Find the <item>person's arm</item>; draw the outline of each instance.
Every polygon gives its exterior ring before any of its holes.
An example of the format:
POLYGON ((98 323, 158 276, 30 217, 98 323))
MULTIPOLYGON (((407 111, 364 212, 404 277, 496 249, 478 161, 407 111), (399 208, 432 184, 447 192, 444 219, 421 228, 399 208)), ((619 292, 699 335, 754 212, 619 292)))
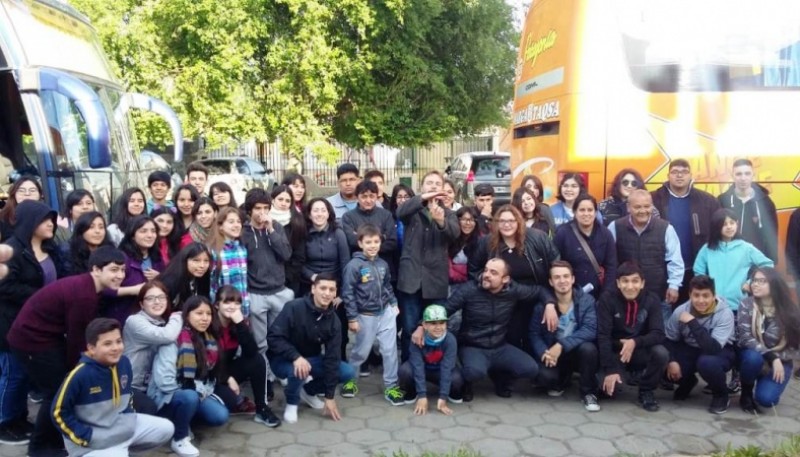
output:
POLYGON ((89 447, 92 438, 93 430, 90 426, 80 421, 75 413, 75 401, 87 387, 84 383, 82 371, 86 367, 82 364, 78 364, 67 376, 61 385, 53 401, 51 409, 51 419, 62 435, 77 445, 83 447, 89 447))
POLYGON ((353 214, 357 209, 346 212, 341 220, 341 227, 345 235, 349 249, 354 252, 359 249, 358 245, 357 232, 358 225, 353 214))
POLYGON ((449 243, 457 240, 460 235, 460 228, 459 224, 458 219, 455 212, 445 209, 444 226, 440 227, 435 221, 432 225, 442 231, 445 240, 449 243))
MULTIPOLYGON (((666 252, 665 259, 667 266, 668 280, 667 278, 668 287, 677 291, 680 287, 683 280, 684 270, 684 264, 681 253, 680 241, 673 227, 669 225, 665 233, 666 252)), ((663 300, 663 297, 658 298, 663 300)))
POLYGON ((601 265, 604 269, 604 276, 603 289, 616 283, 617 275, 618 258, 616 244, 614 238, 605 226, 602 226, 597 228, 603 233, 606 238, 606 250, 603 264, 601 265))
POLYGON ((752 324, 753 314, 753 308, 754 304, 753 299, 748 297, 740 303, 737 322, 737 330, 738 347, 746 349, 751 349, 763 354, 767 349, 754 337, 752 324))
POLYGON ((710 331, 701 325, 696 318, 689 321, 687 325, 704 355, 715 355, 720 353, 732 336, 734 331, 734 320, 732 312, 729 309, 727 313, 718 313, 713 316, 713 320, 714 328, 710 331))
POLYGON ((667 340, 677 342, 681 341, 682 339, 680 324, 679 318, 681 313, 685 310, 684 306, 680 305, 672 312, 669 318, 664 325, 665 336, 667 340))
POLYGON ((339 263, 339 273, 342 274, 344 270, 351 258, 350 250, 347 243, 347 239, 342 230, 338 229, 335 232, 335 236, 337 244, 338 255, 339 263))
POLYGON ((415 195, 404 204, 398 207, 396 211, 396 217, 402 221, 407 227, 411 217, 416 214, 423 209, 424 209, 427 202, 423 202, 421 195, 415 195))
POLYGON ((754 246, 748 243, 747 245, 749 254, 749 262, 751 267, 755 266, 762 267, 773 267, 776 265, 771 258, 767 256, 754 246))
POLYGON ((606 374, 619 374, 623 371, 618 357, 613 350, 613 343, 611 335, 613 328, 613 308, 611 300, 604 296, 599 300, 597 310, 597 337, 600 365, 606 374))
POLYGON ((125 333, 140 342, 152 345, 161 345, 175 342, 181 330, 183 323, 180 312, 173 312, 170 316, 168 322, 163 326, 155 325, 147 321, 144 317, 137 315, 132 315, 126 320, 124 328, 125 333))
POLYGON ((517 302, 539 304, 550 304, 555 305, 557 302, 555 297, 549 288, 536 285, 529 285, 514 283, 514 285, 508 289, 509 291, 517 302))
POLYGON ((394 253, 398 246, 397 233, 396 225, 393 217, 392 217, 390 212, 386 211, 386 216, 382 222, 381 228, 382 237, 380 249, 379 253, 385 256, 394 253))
MULTIPOLYGON (((416 390, 418 399, 420 397, 424 398, 426 396, 427 392, 426 371, 422 351, 422 349, 412 343, 409 347, 409 358, 408 360, 411 365, 416 390)), ((442 370, 442 375, 445 373, 442 370)))
POLYGON ((457 360, 457 342, 455 336, 454 336, 448 332, 443 343, 444 354, 440 366, 439 398, 446 400, 450 393, 452 380, 451 376, 457 360))
POLYGON ((762 238, 763 238, 766 252, 764 254, 775 262, 778 260, 777 245, 777 241, 778 223, 776 207, 773 201, 768 197, 765 198, 767 208, 766 213, 766 221, 763 225, 763 231, 762 238))
POLYGON ((325 389, 325 400, 334 400, 337 385, 339 381, 339 364, 340 364, 342 332, 347 330, 342 329, 338 316, 332 316, 332 320, 333 330, 331 338, 325 344, 325 351, 323 361, 324 373, 323 378, 325 389))
POLYGON ((475 286, 471 283, 466 283, 459 287, 455 288, 455 291, 448 298, 444 306, 445 306, 448 316, 452 316, 456 312, 462 309, 467 302, 468 296, 479 292, 475 286))
MULTIPOLYGON (((267 336, 269 352, 292 362, 302 355, 294 346, 291 341, 291 334, 293 326, 292 306, 285 306, 275 320, 270 326, 267 336)), ((306 306, 300 302, 299 306, 306 306)))
POLYGON ((532 349, 533 349, 534 357, 537 362, 541 361, 543 354, 549 349, 544 339, 544 332, 547 331, 542 321, 544 313, 544 308, 542 304, 535 306, 529 325, 529 338, 532 349))
POLYGON ((468 264, 469 280, 475 281, 482 274, 488 259, 488 237, 483 237, 477 241, 477 244, 472 255, 468 256, 468 264))
POLYGON ((708 275, 708 258, 710 251, 707 243, 702 246, 695 259, 693 266, 693 272, 695 276, 700 275, 708 275))
MULTIPOLYGON (((276 259, 280 262, 288 262, 292 255, 292 248, 282 226, 277 223, 273 223, 272 232, 268 232, 267 237, 272 248, 275 254, 276 259)), ((255 233, 253 236, 257 236, 255 233)))
POLYGON ((577 327, 570 336, 559 340, 565 354, 585 342, 594 342, 597 338, 597 317, 595 301, 591 295, 585 294, 580 301, 576 301, 574 306, 578 308, 580 315, 580 322, 577 323, 577 327))
POLYGON ((652 305, 648 307, 647 326, 647 331, 645 334, 637 336, 633 338, 637 347, 647 348, 658 344, 662 344, 665 338, 664 329, 663 315, 660 308, 660 300, 657 296, 658 300, 649 300, 652 305))
POLYGON ((151 381, 160 393, 173 393, 181 388, 177 378, 177 369, 178 349, 177 345, 174 341, 173 343, 162 345, 159 347, 153 360, 151 381))
POLYGON ((35 287, 26 283, 20 282, 21 273, 24 266, 23 264, 22 253, 15 249, 11 259, 6 265, 8 268, 8 273, 0 282, 0 297, 3 297, 3 302, 6 307, 11 303, 20 305, 17 310, 21 309, 24 302, 40 289, 40 287, 35 287))
POLYGON ((241 322, 233 324, 237 340, 242 350, 242 356, 247 357, 255 356, 259 354, 259 350, 255 338, 246 321, 242 320, 241 322))
POLYGON ((358 314, 358 309, 356 301, 356 295, 355 286, 358 282, 360 276, 358 263, 360 263, 358 259, 352 259, 346 266, 342 275, 341 291, 340 296, 345 307, 345 310, 348 321, 353 321, 357 320, 358 314))

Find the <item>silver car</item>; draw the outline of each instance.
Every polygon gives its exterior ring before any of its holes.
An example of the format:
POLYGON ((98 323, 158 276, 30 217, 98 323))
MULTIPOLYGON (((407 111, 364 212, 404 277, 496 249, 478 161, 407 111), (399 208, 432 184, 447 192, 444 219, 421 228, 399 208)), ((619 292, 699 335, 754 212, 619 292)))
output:
POLYGON ((212 183, 221 181, 231 185, 236 201, 240 203, 244 201, 244 196, 249 189, 257 187, 271 191, 274 184, 274 180, 271 169, 265 169, 261 163, 249 157, 221 157, 202 159, 198 161, 209 169, 209 177, 206 192, 212 183))
POLYGON ((465 205, 471 205, 474 200, 474 189, 478 184, 485 183, 491 184, 495 190, 495 203, 506 203, 510 201, 511 173, 510 154, 506 152, 499 152, 485 151, 459 154, 445 170, 446 177, 454 183, 456 196, 455 200, 465 205))

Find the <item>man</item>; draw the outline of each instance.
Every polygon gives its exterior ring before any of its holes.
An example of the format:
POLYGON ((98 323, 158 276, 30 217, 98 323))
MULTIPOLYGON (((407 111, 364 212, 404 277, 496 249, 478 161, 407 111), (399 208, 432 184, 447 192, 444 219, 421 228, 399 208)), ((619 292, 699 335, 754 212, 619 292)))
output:
POLYGON ((185 183, 194 186, 200 196, 206 195, 206 191, 205 189, 209 173, 208 168, 201 163, 196 161, 189 164, 186 172, 185 183))
POLYGON ((85 345, 85 333, 87 325, 98 315, 102 291, 106 295, 114 295, 125 277, 125 256, 121 251, 109 246, 96 248, 89 258, 90 273, 67 277, 56 281, 39 290, 26 301, 7 335, 8 344, 22 363, 28 377, 40 391, 43 397, 30 440, 28 453, 32 456, 47 455, 64 447, 61 436, 50 420, 50 409, 55 394, 66 374, 75 366, 85 345))
POLYGON ((395 223, 391 212, 378 205, 378 198, 380 191, 377 185, 371 181, 365 180, 356 185, 357 207, 345 213, 342 219, 342 227, 346 235, 351 252, 357 252, 359 249, 357 237, 357 232, 360 227, 368 223, 378 227, 381 232, 381 238, 380 257, 391 265, 394 253, 397 247, 397 232, 395 223))
POLYGON ((596 395, 597 389, 598 350, 596 346, 597 328, 596 304, 592 295, 575 286, 575 277, 571 266, 568 261, 558 260, 551 264, 549 282, 555 293, 559 327, 549 332, 542 323, 545 307, 537 306, 530 323, 530 337, 535 359, 539 366, 538 383, 548 388, 548 396, 561 396, 569 383, 572 373, 576 371, 580 373, 580 392, 586 411, 595 412, 600 410, 596 395))
POLYGON ((664 320, 671 314, 671 305, 676 303, 684 271, 684 264, 681 255, 680 241, 673 227, 667 222, 652 215, 653 207, 651 195, 645 190, 637 189, 630 193, 627 204, 630 216, 617 219, 608 227, 616 241, 618 262, 636 261, 642 272, 642 278, 647 289, 665 302, 664 320))
POLYGON ((669 353, 663 345, 664 337, 663 315, 660 309, 660 298, 646 289, 646 281, 641 270, 636 262, 626 261, 618 267, 616 287, 606 291, 599 300, 597 310, 597 337, 601 371, 603 375, 602 391, 610 397, 613 397, 626 371, 643 370, 639 383, 638 403, 644 410, 652 412, 658 411, 659 406, 654 396, 654 392, 663 374, 669 360, 669 353))
POLYGON ((337 168, 337 178, 339 191, 335 194, 327 198, 333 207, 336 216, 337 224, 341 224, 341 217, 348 211, 355 209, 357 204, 356 187, 360 180, 358 167, 351 163, 344 163, 337 168))
POLYGON ((474 190, 475 200, 474 198, 475 208, 479 211, 479 216, 476 221, 476 225, 481 235, 485 235, 489 233, 491 229, 493 205, 495 192, 493 186, 487 183, 482 183, 475 186, 474 190))
POLYGON ((337 384, 343 383, 346 389, 353 381, 355 374, 351 366, 340 360, 342 332, 341 324, 331 305, 337 294, 336 278, 332 273, 324 272, 316 275, 309 295, 288 302, 269 329, 268 339, 270 364, 277 377, 287 379, 288 383, 284 390, 286 403, 283 420, 290 424, 297 422, 297 405, 301 399, 315 409, 323 409, 323 415, 330 415, 334 421, 340 420, 341 416, 334 398, 337 384), (324 402, 316 397, 316 393, 324 393, 324 402))
POLYGON ((385 189, 385 178, 383 173, 376 169, 374 169, 367 172, 364 177, 364 180, 373 182, 377 185, 378 191, 378 202, 384 209, 389 210, 390 208, 390 197, 386 194, 385 189))
POLYGON ((736 214, 740 235, 746 241, 752 244, 768 257, 777 263, 777 226, 778 228, 776 206, 769 196, 769 190, 754 182, 753 163, 748 159, 738 159, 733 164, 733 176, 734 182, 726 192, 719 196, 719 201, 723 208, 729 208, 736 214))
POLYGON ((423 176, 421 194, 415 196, 397 209, 397 217, 405 225, 405 237, 399 264, 397 290, 403 332, 401 342, 401 358, 403 362, 407 360, 410 334, 416 329, 422 315, 423 305, 427 305, 444 302, 448 296, 449 244, 460 236, 460 228, 455 213, 443 207, 441 200, 443 196, 443 177, 438 171, 432 171, 423 176))
POLYGON ((709 238, 711 216, 720 206, 719 201, 709 193, 693 187, 693 183, 690 164, 684 159, 675 159, 669 163, 668 181, 660 188, 651 193, 654 206, 658 211, 662 219, 667 220, 674 229, 680 241, 681 255, 684 265, 683 285, 679 290, 679 296, 678 303, 683 303, 688 299, 689 289, 688 285, 693 275, 692 268, 696 255, 709 238))
POLYGON ((679 384, 673 395, 674 400, 685 400, 699 381, 694 373, 699 373, 711 388, 712 396, 709 412, 720 415, 726 412, 730 404, 728 388, 726 382, 726 374, 734 365, 736 356, 733 346, 735 342, 735 323, 733 313, 723 298, 716 297, 714 280, 706 275, 699 275, 690 280, 690 300, 676 308, 665 327, 670 359, 667 369, 667 377, 671 381, 679 384))
POLYGON ((151 198, 146 201, 146 209, 148 215, 157 205, 159 206, 174 207, 174 203, 166 198, 171 187, 171 177, 167 172, 158 170, 151 173, 148 177, 148 187, 150 191, 151 198))
MULTIPOLYGON (((498 257, 487 261, 483 274, 478 281, 465 283, 448 298, 445 306, 448 316, 461 309, 462 320, 458 337, 459 356, 462 362, 462 375, 465 381, 463 396, 464 401, 472 401, 472 383, 489 376, 494 380, 496 395, 506 398, 511 396, 510 384, 513 379, 524 378, 535 380, 539 371, 536 361, 526 352, 508 343, 506 337, 514 308, 518 302, 546 303, 549 309, 548 316, 554 320, 555 300, 546 288, 539 286, 527 286, 512 282, 507 263, 498 257)), ((421 347, 423 330, 421 326, 416 330, 415 343, 421 347)))

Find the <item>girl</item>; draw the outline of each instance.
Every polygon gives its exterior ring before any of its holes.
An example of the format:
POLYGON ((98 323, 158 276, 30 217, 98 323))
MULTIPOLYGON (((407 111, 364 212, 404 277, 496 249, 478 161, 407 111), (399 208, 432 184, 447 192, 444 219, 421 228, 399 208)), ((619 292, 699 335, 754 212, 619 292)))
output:
MULTIPOLYGON (((279 426, 281 422, 273 413, 267 405, 265 398, 265 388, 267 380, 267 366, 264 358, 259 352, 257 344, 242 311, 242 295, 233 285, 224 285, 217 292, 217 298, 214 305, 220 322, 220 348, 227 370, 237 383, 250 379, 255 401, 255 422, 261 423, 272 428, 279 426)), ((245 398, 233 411, 242 411, 242 404, 252 403, 245 398)), ((237 404, 237 398, 224 399, 226 404, 237 404)))
POLYGON ((0 241, 4 242, 13 236, 16 222, 16 208, 22 201, 29 200, 40 201, 42 198, 42 190, 41 186, 36 178, 29 175, 25 175, 18 179, 11 187, 8 194, 9 196, 4 207, 0 211, 0 241))
MULTIPOLYGON (((404 225, 400 219, 396 216, 397 209, 413 197, 415 196, 414 191, 409 187, 403 184, 398 184, 393 187, 390 203, 390 210, 395 218, 397 229, 398 244, 397 249, 397 256, 399 261, 399 255, 402 251, 403 239, 405 230, 404 225)), ((393 283, 396 284, 396 279, 393 274, 393 283)))
POLYGON ((216 182, 210 186, 209 194, 219 209, 226 207, 230 207, 237 208, 237 204, 233 195, 233 191, 229 185, 223 182, 216 182))
MULTIPOLYGON (((645 184, 640 173, 632 168, 625 168, 615 176, 610 189, 611 195, 599 203, 599 210, 604 222, 606 226, 617 219, 628 215, 627 202, 628 197, 633 190, 640 189, 646 190, 645 184)), ((653 217, 660 217, 659 211, 653 206, 653 217)))
POLYGON ((456 193, 454 184, 449 180, 444 180, 443 187, 444 196, 442 202, 445 207, 453 211, 456 211, 462 207, 462 205, 455 201, 456 193))
POLYGON ((218 208, 211 198, 205 197, 200 197, 195 202, 193 206, 192 213, 193 221, 186 232, 182 237, 181 242, 181 249, 192 242, 208 243, 216 216, 217 216, 218 208))
POLYGON ((173 200, 178 211, 180 225, 179 226, 179 232, 182 236, 187 231, 194 219, 193 214, 192 214, 195 202, 201 197, 194 186, 188 184, 184 184, 176 188, 173 194, 173 200))
POLYGON ((91 211, 80 216, 74 225, 71 237, 67 243, 62 243, 60 248, 62 260, 64 264, 64 275, 67 276, 85 273, 90 271, 88 264, 89 257, 94 250, 101 246, 112 245, 107 236, 105 220, 101 213, 95 211, 91 211))
POLYGON ((288 172, 280 184, 287 186, 291 189, 295 208, 298 213, 302 214, 306 204, 306 185, 305 180, 302 175, 292 172, 288 172))
POLYGON ((555 223, 553 219, 552 213, 549 207, 539 202, 534 191, 526 187, 519 187, 513 194, 511 204, 521 212, 525 220, 526 227, 538 229, 548 234, 551 238, 555 233, 555 223))
MULTIPOLYGON (((574 205, 575 201, 579 195, 587 193, 587 189, 584 181, 581 175, 577 173, 565 173, 559 185, 559 190, 557 198, 559 201, 551 207, 556 229, 560 226, 573 220, 574 216, 574 205)), ((598 222, 603 223, 602 217, 598 211, 596 215, 598 222)))
POLYGON ((210 295, 210 272, 211 252, 205 244, 193 242, 180 250, 164 271, 158 278, 167 288, 173 310, 180 310, 183 303, 191 297, 198 295, 206 296, 210 295))
POLYGON ((527 175, 522 178, 521 184, 521 188, 529 189, 534 193, 537 203, 543 204, 544 196, 544 191, 542 182, 537 176, 533 175, 527 175))
POLYGON ((468 280, 468 259, 476 247, 479 236, 479 232, 476 228, 477 220, 480 214, 475 207, 462 207, 455 213, 459 221, 460 231, 460 235, 458 239, 450 245, 449 252, 450 263, 449 274, 449 281, 451 285, 463 283, 468 280))
POLYGON ((740 365, 740 376, 742 387, 740 398, 740 406, 746 412, 752 414, 761 414, 759 406, 770 407, 776 406, 791 377, 793 361, 800 358, 800 308, 792 299, 788 287, 776 270, 770 267, 759 267, 754 270, 750 284, 752 296, 744 299, 740 305, 737 327, 740 365))
POLYGON ((224 285, 232 285, 241 293, 243 302, 242 311, 245 316, 249 316, 249 303, 247 293, 247 251, 244 246, 240 244, 239 239, 242 227, 241 217, 238 209, 227 207, 219 211, 210 244, 212 255, 211 288, 210 288, 212 300, 214 300, 217 290, 224 285))
POLYGON ((301 272, 306 260, 305 244, 307 234, 306 221, 301 212, 297 211, 296 206, 292 204, 294 198, 292 189, 284 184, 274 188, 271 194, 272 204, 270 211, 270 217, 282 226, 289 242, 293 247, 290 259, 284 263, 286 286, 294 292, 296 297, 300 297, 301 287, 301 272))
POLYGON ((65 199, 64 212, 63 217, 58 218, 56 233, 56 242, 67 242, 71 236, 74 226, 78 219, 81 215, 95 210, 95 201, 93 195, 88 190, 82 189, 78 189, 69 193, 65 199))
POLYGON ((133 187, 125 190, 115 203, 112 215, 111 223, 107 228, 109 238, 115 246, 119 246, 127 230, 131 220, 137 216, 145 214, 146 197, 143 191, 137 187, 133 187))
POLYGON ((159 242, 159 251, 164 265, 168 264, 170 259, 176 255, 180 248, 181 235, 179 227, 180 222, 176 213, 177 209, 164 206, 158 206, 151 211, 150 216, 155 222, 158 228, 159 242))
POLYGON ((146 394, 149 383, 151 379, 153 360, 159 346, 176 342, 182 326, 181 312, 170 312, 169 293, 165 285, 157 280, 150 280, 140 290, 137 299, 141 311, 132 315, 125 321, 123 335, 124 353, 130 360, 133 372, 131 383, 133 390, 133 404, 136 411, 148 414, 156 414, 158 410, 155 404, 146 394))

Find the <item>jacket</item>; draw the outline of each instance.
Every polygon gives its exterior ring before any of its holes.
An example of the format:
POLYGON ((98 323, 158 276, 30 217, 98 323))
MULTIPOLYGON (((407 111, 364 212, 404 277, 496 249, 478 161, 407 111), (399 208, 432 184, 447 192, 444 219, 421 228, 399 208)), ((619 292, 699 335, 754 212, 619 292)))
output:
POLYGON ((182 388, 177 375, 177 371, 178 347, 175 341, 159 346, 153 359, 150 381, 147 385, 147 396, 153 400, 158 409, 171 402, 174 393, 182 388))
POLYGON ((542 322, 544 314, 544 306, 537 305, 532 316, 529 326, 529 337, 536 361, 541 361, 544 353, 556 343, 560 343, 563 349, 563 354, 568 353, 585 342, 595 342, 597 337, 597 325, 596 304, 592 295, 585 293, 579 288, 573 288, 573 311, 576 322, 576 329, 570 336, 563 338, 557 338, 557 331, 549 332, 542 322))
POLYGON ((66 448, 70 456, 80 456, 95 450, 102 450, 121 443, 133 437, 136 430, 136 415, 131 405, 132 398, 131 389, 132 368, 129 360, 123 356, 117 364, 109 367, 101 364, 83 354, 78 365, 67 375, 54 399, 51 410, 51 417, 54 424, 64 437, 66 448))
POLYGON ((365 224, 369 223, 375 225, 381 232, 381 244, 379 253, 380 257, 388 262, 397 247, 397 234, 395 221, 390 211, 378 206, 369 211, 364 211, 358 206, 354 209, 349 211, 342 216, 342 228, 347 239, 351 252, 355 252, 359 250, 357 232, 358 228, 365 224))
POLYGON ((342 330, 340 322, 332 306, 325 310, 317 308, 314 303, 311 294, 304 297, 288 301, 269 329, 267 339, 269 348, 268 353, 270 359, 279 357, 292 362, 300 357, 306 358, 320 356, 324 347, 323 365, 324 369, 323 381, 325 386, 325 398, 333 400, 339 377, 339 367, 341 351, 342 330))
POLYGON ((765 317, 758 308, 753 297, 747 297, 741 302, 737 318, 738 347, 754 350, 762 354, 769 363, 779 358, 783 361, 800 360, 800 348, 791 348, 785 347, 781 349, 776 348, 783 336, 779 323, 775 317, 765 317), (756 334, 760 330, 752 324, 757 323, 761 320, 761 338, 757 338, 756 334))
POLYGON ((165 322, 161 319, 150 316, 143 310, 129 317, 125 323, 123 332, 124 354, 130 361, 133 370, 132 387, 138 391, 145 392, 151 378, 153 362, 159 346, 175 342, 182 327, 182 321, 181 314, 177 312, 171 314, 169 321, 165 322))
POLYGON ((769 191, 758 183, 753 183, 752 188, 754 193, 753 198, 744 203, 736 196, 733 185, 724 193, 718 197, 722 207, 732 209, 737 217, 739 232, 742 238, 752 244, 773 261, 777 261, 777 229, 778 225, 776 207, 774 203, 769 196, 769 191))
MULTIPOLYGON (((49 218, 54 222, 58 214, 43 203, 37 202, 22 203, 16 208, 16 218, 17 222, 14 228, 14 235, 4 243, 13 249, 14 253, 7 263, 8 273, 0 282, 0 351, 10 351, 6 337, 14 321, 25 303, 31 296, 45 285, 44 271, 36 257, 31 244, 32 237, 37 226, 49 218)), ((59 250, 53 240, 45 240, 42 244, 42 249, 48 254, 56 269, 57 277, 63 277, 63 267, 59 250)))
POLYGON ((680 315, 685 312, 692 312, 692 306, 690 300, 678 306, 665 324, 665 334, 667 339, 672 342, 682 342, 689 346, 700 349, 704 355, 716 355, 725 347, 734 343, 736 326, 733 313, 723 297, 717 297, 717 303, 714 313, 709 316, 697 316, 686 324, 679 322, 680 315))
MULTIPOLYGON (((691 211, 690 217, 691 219, 692 237, 690 243, 692 256, 684 260, 685 267, 690 268, 697 254, 704 244, 708 242, 710 230, 711 218, 714 212, 720 208, 720 203, 715 197, 704 191, 691 187, 687 195, 683 197, 679 197, 672 193, 669 187, 669 183, 665 182, 661 188, 651 192, 654 207, 658 210, 661 218, 670 221, 669 206, 669 201, 671 197, 678 198, 689 198, 691 211)), ((681 240, 682 245, 685 240, 681 240)))
POLYGON ((548 289, 540 286, 530 286, 518 284, 513 281, 509 282, 499 293, 494 294, 487 290, 482 288, 478 281, 471 281, 460 286, 448 299, 445 306, 449 316, 457 311, 462 310, 462 321, 458 336, 459 346, 493 349, 506 344, 506 337, 514 309, 519 302, 523 306, 528 306, 532 307, 539 303, 555 303, 555 299, 548 289))
POLYGON ((355 200, 351 202, 346 202, 342 197, 341 192, 336 192, 335 194, 326 198, 333 208, 335 214, 337 225, 341 227, 341 220, 345 213, 351 210, 351 207, 348 207, 348 203, 354 207, 357 204, 355 200))
MULTIPOLYGON (((226 371, 232 366, 232 362, 239 357, 244 358, 251 358, 259 355, 259 350, 254 336, 246 319, 236 324, 231 321, 227 327, 220 326, 219 348, 221 356, 225 362, 221 365, 226 371)), ((231 374, 226 372, 220 377, 224 380, 231 374)))
POLYGON ((792 212, 789 220, 786 237, 786 249, 785 256, 789 273, 792 274, 796 281, 800 281, 800 207, 792 212))
MULTIPOLYGON (((118 297, 104 297, 102 301, 101 312, 101 316, 116 319, 121 325, 125 323, 128 317, 136 313, 138 308, 136 296, 122 296, 118 297)), ((147 279, 142 268, 142 261, 131 257, 128 253, 124 253, 125 257, 125 277, 119 287, 135 286, 146 283, 147 279)), ((155 271, 162 272, 165 268, 164 261, 160 260, 153 262, 152 267, 155 271)))
POLYGON ((345 268, 342 278, 342 291, 340 295, 345 305, 348 320, 355 321, 360 314, 377 315, 382 314, 387 306, 397 306, 397 300, 393 292, 390 281, 389 266, 380 256, 373 260, 369 260, 362 252, 356 252, 345 268))
POLYGON ((410 294, 421 290, 423 299, 444 299, 448 294, 448 280, 449 262, 448 245, 460 236, 460 229, 455 212, 445 208, 444 226, 440 227, 432 220, 421 196, 417 195, 409 200, 397 209, 397 217, 404 225, 404 242, 399 264, 397 290, 410 294))
POLYGON ((309 230, 305 248, 306 254, 306 261, 302 268, 302 278, 307 283, 311 283, 311 277, 315 274, 323 272, 333 272, 339 280, 350 257, 349 249, 346 238, 341 228, 329 228, 321 231, 313 229, 309 230))
POLYGON ((560 226, 556 233, 554 241, 562 259, 569 262, 573 268, 576 284, 582 287, 591 283, 593 288, 592 295, 598 298, 606 286, 614 286, 616 280, 617 258, 617 250, 614 238, 610 231, 604 225, 595 223, 589 236, 587 238, 578 228, 579 234, 584 239, 591 250, 598 264, 603 269, 604 281, 602 285, 593 265, 586 254, 573 229, 576 225, 574 221, 560 226))
MULTIPOLYGON (((572 221, 574 218, 574 214, 567 213, 567 209, 564 203, 560 201, 558 201, 550 207, 553 219, 555 224, 556 230, 562 225, 572 221)), ((604 220, 602 215, 598 210, 596 213, 596 219, 597 223, 602 224, 604 220)))
MULTIPOLYGON (((549 269, 552 262, 560 259, 560 254, 556 246, 550 238, 542 231, 535 229, 526 229, 525 243, 523 252, 530 265, 537 283, 535 284, 544 285, 548 284, 549 274, 549 269)), ((469 257, 469 273, 471 279, 477 279, 482 273, 488 260, 499 255, 499 252, 489 252, 489 236, 480 239, 473 255, 469 257)))
POLYGON ((438 372, 439 378, 439 399, 445 399, 449 396, 452 379, 452 372, 456 365, 458 348, 456 337, 452 333, 447 332, 443 341, 436 346, 425 345, 421 348, 414 344, 409 345, 409 361, 411 365, 417 396, 423 399, 427 392, 427 385, 426 376, 427 372, 438 372))
POLYGON ((598 302, 597 311, 597 337, 600 365, 607 374, 621 374, 624 370, 617 350, 619 339, 631 339, 635 340, 637 348, 647 348, 664 343, 665 338, 663 316, 661 309, 661 300, 653 293, 643 289, 635 300, 629 302, 622 294, 620 290, 615 287, 604 292, 598 302))
POLYGON ((751 244, 741 239, 735 239, 729 242, 720 241, 717 249, 711 249, 705 244, 696 257, 693 269, 695 275, 701 274, 711 276, 715 281, 717 294, 725 298, 727 305, 734 311, 738 310, 739 304, 745 297, 742 287, 748 278, 750 270, 757 266, 775 266, 772 261, 751 244))
POLYGON ((278 292, 285 287, 286 277, 284 264, 291 258, 292 250, 285 232, 284 227, 277 223, 273 224, 273 230, 270 234, 265 230, 255 229, 250 223, 246 223, 241 234, 240 243, 247 249, 247 281, 248 291, 255 294, 266 295, 278 292))

